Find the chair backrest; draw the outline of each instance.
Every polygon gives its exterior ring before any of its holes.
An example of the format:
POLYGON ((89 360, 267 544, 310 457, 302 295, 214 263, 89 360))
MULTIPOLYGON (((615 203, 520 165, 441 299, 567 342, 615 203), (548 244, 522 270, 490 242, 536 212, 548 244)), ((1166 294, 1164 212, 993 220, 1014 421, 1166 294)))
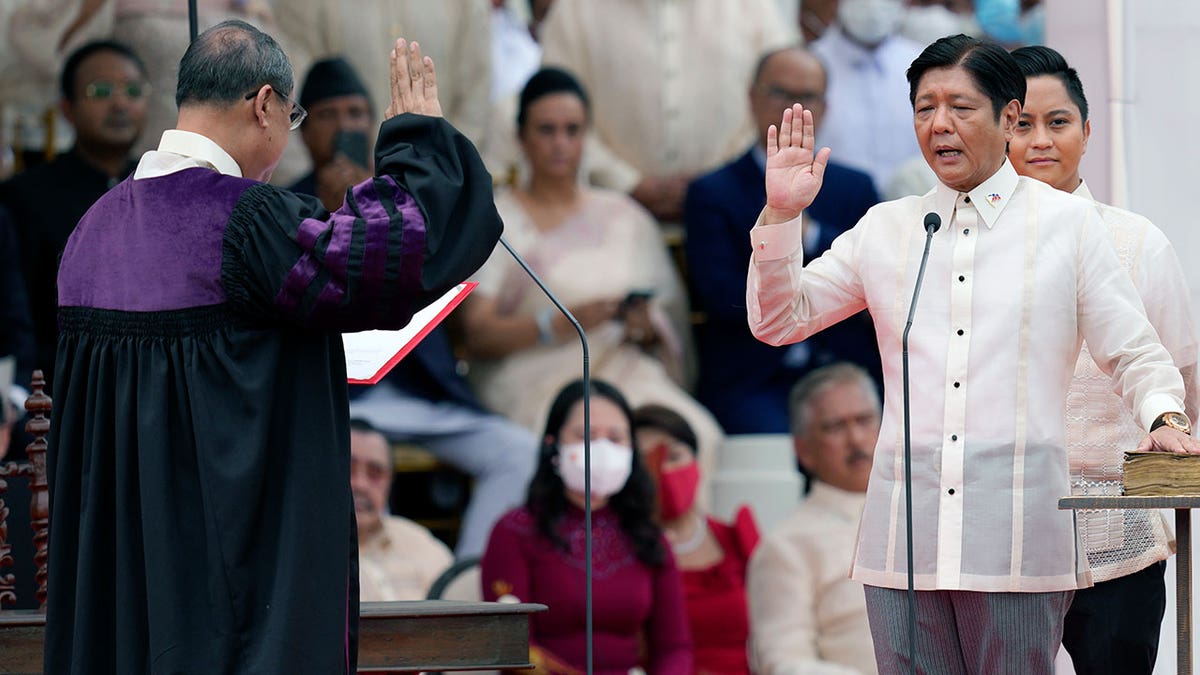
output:
POLYGON ((765 532, 792 512, 799 502, 803 488, 803 479, 796 466, 791 438, 786 434, 748 434, 727 436, 718 453, 716 474, 710 482, 712 492, 711 511, 718 519, 730 520, 741 505, 749 505, 753 511, 761 530, 765 532))
POLYGON ((427 599, 435 600, 440 599, 478 602, 482 600, 482 590, 480 570, 480 558, 476 556, 468 556, 455 562, 449 567, 433 582, 427 595, 427 599))
POLYGON ((47 580, 49 503, 46 468, 46 437, 49 431, 52 401, 44 392, 45 382, 42 370, 36 370, 33 375, 32 386, 33 394, 26 400, 25 407, 30 416, 25 429, 34 439, 27 447, 27 462, 23 464, 12 462, 0 464, 0 611, 6 603, 16 602, 16 581, 13 574, 3 572, 7 568, 13 566, 12 548, 8 541, 8 529, 7 518, 10 510, 4 505, 3 496, 9 488, 4 478, 23 476, 28 478, 31 497, 30 511, 34 546, 34 562, 37 568, 35 579, 37 586, 35 595, 41 607, 45 608, 47 580))

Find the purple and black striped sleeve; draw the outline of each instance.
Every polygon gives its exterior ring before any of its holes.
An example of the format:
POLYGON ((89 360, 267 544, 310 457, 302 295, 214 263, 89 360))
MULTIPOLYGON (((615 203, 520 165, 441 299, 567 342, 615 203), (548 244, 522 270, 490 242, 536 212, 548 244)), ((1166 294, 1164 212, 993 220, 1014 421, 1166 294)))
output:
POLYGON ((487 259, 502 229, 492 201, 491 180, 472 145, 443 120, 407 114, 388 121, 382 127, 377 148, 377 176, 351 188, 342 207, 329 214, 317 200, 264 184, 248 189, 232 212, 223 243, 222 282, 233 306, 254 316, 275 318, 290 324, 341 331, 403 327, 417 310, 472 274, 487 259))

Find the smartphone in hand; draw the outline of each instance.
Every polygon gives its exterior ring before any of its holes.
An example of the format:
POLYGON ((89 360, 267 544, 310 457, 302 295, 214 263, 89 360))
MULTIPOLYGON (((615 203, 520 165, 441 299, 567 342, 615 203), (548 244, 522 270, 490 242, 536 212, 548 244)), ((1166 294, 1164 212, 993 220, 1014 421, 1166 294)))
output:
POLYGON ((360 131, 341 129, 336 134, 334 138, 334 148, 335 154, 339 154, 345 157, 353 163, 365 169, 369 167, 369 142, 366 132, 360 131))
POLYGON ((653 297, 655 293, 653 289, 636 289, 629 292, 621 302, 618 314, 623 315, 631 309, 647 302, 653 297))

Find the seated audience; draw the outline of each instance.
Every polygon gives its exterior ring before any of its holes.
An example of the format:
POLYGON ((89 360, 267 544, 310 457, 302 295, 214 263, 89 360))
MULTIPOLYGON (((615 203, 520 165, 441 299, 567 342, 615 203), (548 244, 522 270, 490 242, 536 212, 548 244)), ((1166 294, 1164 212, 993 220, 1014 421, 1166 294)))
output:
POLYGON ((795 385, 789 401, 796 455, 813 482, 811 492, 791 516, 766 535, 751 560, 748 578, 752 656, 755 672, 765 675, 815 672, 848 675, 877 672, 862 583, 848 578, 881 418, 880 398, 873 382, 860 367, 844 363, 827 366, 811 373, 795 385))
POLYGON ((695 434, 681 416, 664 406, 648 405, 634 410, 634 427, 640 454, 656 480, 659 519, 682 574, 689 622, 694 645, 695 671, 703 673, 748 674, 747 642, 750 635, 745 585, 747 564, 759 539, 758 528, 748 507, 741 507, 732 526, 703 513, 696 503, 696 493, 700 477, 695 434))
POLYGON ((374 116, 366 87, 350 64, 340 56, 314 62, 306 75, 300 91, 299 104, 309 112, 301 126, 301 136, 311 158, 312 170, 289 188, 294 192, 317 196, 328 210, 333 211, 342 205, 347 189, 373 176, 374 163, 370 146, 370 138, 375 126, 374 116))
MULTIPOLYGON (((686 302, 682 286, 651 216, 624 194, 581 186, 577 180, 583 138, 590 121, 588 97, 575 78, 563 70, 547 68, 535 73, 522 92, 517 122, 522 146, 532 168, 530 184, 497 196, 496 205, 505 225, 505 238, 570 309, 587 331, 593 374, 619 383, 633 404, 660 403, 679 411, 697 432, 702 465, 707 465, 723 435, 712 416, 683 390, 686 302)), ((485 405, 531 429, 535 428, 561 384, 580 376, 581 350, 575 331, 505 249, 498 247, 476 277, 480 287, 463 303, 466 347, 473 358, 471 376, 485 405)))
POLYGON ((390 446, 385 437, 368 423, 354 419, 351 423, 350 447, 351 453, 350 479, 358 528, 359 581, 361 601, 392 601, 424 599, 431 585, 454 561, 450 550, 424 527, 408 519, 389 514, 388 501, 394 471, 390 446))
POLYGON ((59 258, 77 223, 96 200, 132 172, 136 163, 129 153, 143 130, 148 90, 143 62, 127 47, 117 42, 93 42, 79 48, 66 59, 60 78, 62 113, 75 129, 76 142, 70 151, 0 184, 0 204, 8 209, 16 227, 36 343, 35 367, 43 370, 48 383, 52 382, 58 331, 57 316, 57 275, 59 258))
MULTIPOLYGON (((624 675, 634 668, 657 675, 693 674, 692 649, 679 570, 654 519, 654 483, 634 450, 634 436, 631 409, 617 389, 602 381, 592 381, 590 396, 590 425, 594 641, 593 662, 595 674, 624 675)), ((531 661, 548 673, 579 673, 585 669, 585 490, 583 381, 566 384, 553 401, 542 438, 538 466, 524 506, 503 516, 493 531, 481 567, 484 600, 514 599, 548 605, 548 611, 530 617, 531 661)))
MULTIPOLYGON (((501 514, 520 503, 534 466, 535 444, 532 433, 502 417, 486 412, 460 372, 446 329, 439 327, 424 338, 378 385, 351 388, 351 414, 374 424, 389 440, 414 443, 474 479, 470 500, 463 516, 461 533, 455 548, 458 557, 480 556, 493 523, 501 514)), ((373 175, 373 157, 366 153, 368 135, 374 123, 367 91, 351 65, 341 58, 331 58, 315 63, 305 78, 299 99, 309 113, 301 127, 302 138, 313 160, 315 170, 291 188, 296 192, 315 195, 331 210, 341 207, 347 188, 373 175), (338 140, 358 137, 360 145, 338 140)))
MULTIPOLYGON (((695 327, 699 369, 697 396, 728 433, 788 433, 787 395, 793 385, 808 371, 838 361, 850 361, 865 367, 878 382, 883 378, 873 324, 865 311, 802 342, 777 348, 755 339, 746 321, 746 275, 751 259, 749 233, 765 203, 765 143, 768 126, 778 123, 785 108, 798 101, 811 111, 818 127, 825 111, 826 73, 819 60, 804 48, 792 47, 766 53, 760 60, 749 91, 749 104, 758 129, 758 138, 739 159, 691 183, 685 204, 686 248, 693 309, 703 313, 705 319, 695 327)), ((805 215, 804 260, 813 260, 828 248, 836 237, 850 228, 879 200, 869 175, 832 161, 826 166, 823 188, 805 215)))

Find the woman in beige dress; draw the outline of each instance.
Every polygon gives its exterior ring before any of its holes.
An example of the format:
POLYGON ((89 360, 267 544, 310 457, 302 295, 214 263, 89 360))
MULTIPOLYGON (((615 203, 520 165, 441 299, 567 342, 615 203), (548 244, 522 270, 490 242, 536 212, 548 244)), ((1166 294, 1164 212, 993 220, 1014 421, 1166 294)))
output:
MULTIPOLYGON (((618 383, 633 405, 659 403, 678 410, 698 432, 701 464, 708 470, 723 433, 712 416, 684 390, 687 368, 686 297, 653 218, 625 194, 582 186, 577 176, 589 118, 587 95, 572 75, 550 67, 535 74, 522 91, 517 121, 519 141, 531 168, 529 183, 497 196, 496 205, 505 225, 505 238, 571 310, 587 333, 593 376, 618 383)), ((465 341, 472 359, 471 379, 487 405, 531 429, 544 417, 554 394, 564 383, 580 377, 582 350, 573 329, 503 248, 499 247, 475 278, 481 284, 464 305, 465 341)))

